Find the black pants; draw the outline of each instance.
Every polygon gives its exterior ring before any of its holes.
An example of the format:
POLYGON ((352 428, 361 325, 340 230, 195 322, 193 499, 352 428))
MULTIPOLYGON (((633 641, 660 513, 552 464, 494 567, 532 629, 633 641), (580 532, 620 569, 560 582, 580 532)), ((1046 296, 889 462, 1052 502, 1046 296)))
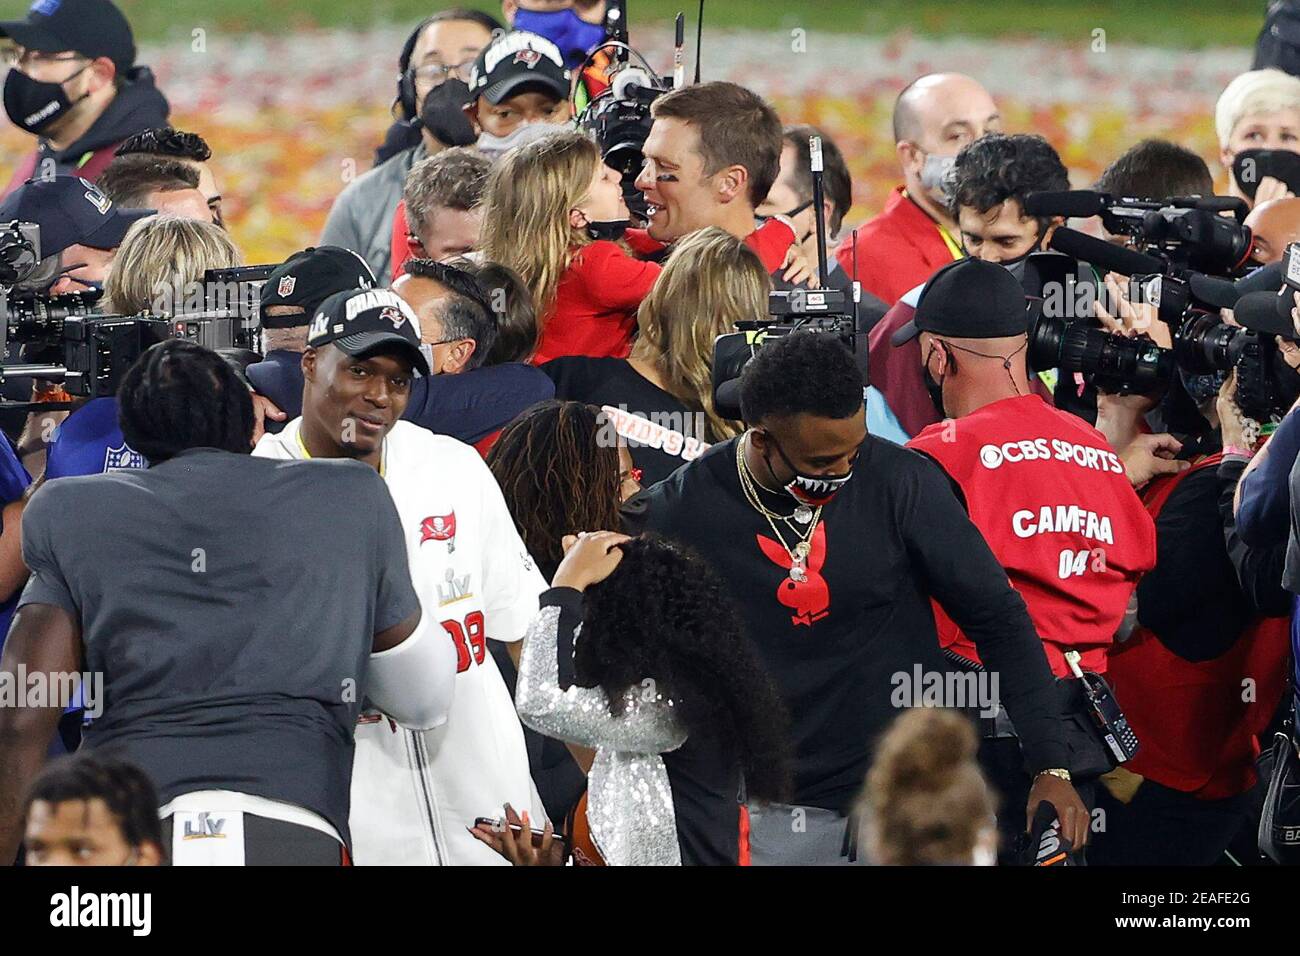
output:
POLYGON ((1094 835, 1095 845, 1089 853, 1089 862, 1098 865, 1125 866, 1152 865, 1207 866, 1217 862, 1250 815, 1250 794, 1219 800, 1202 800, 1145 778, 1128 804, 1119 803, 1104 787, 1099 788, 1098 804, 1105 812, 1103 829, 1094 835))
MULTIPOLYGON (((997 818, 999 835, 998 865, 1018 865, 1022 862, 1017 855, 1017 845, 1027 826, 1026 807, 1033 780, 1025 769, 1019 739, 1014 737, 981 739, 978 757, 979 765, 995 791, 998 802, 997 818)), ((1095 808, 1097 783, 1095 778, 1072 780, 1073 786, 1090 812, 1095 808)))
MULTIPOLYGON (((350 865, 346 849, 333 837, 312 828, 244 813, 245 866, 333 866, 350 865)), ((173 832, 173 817, 169 816, 162 821, 163 849, 170 856, 173 832)))

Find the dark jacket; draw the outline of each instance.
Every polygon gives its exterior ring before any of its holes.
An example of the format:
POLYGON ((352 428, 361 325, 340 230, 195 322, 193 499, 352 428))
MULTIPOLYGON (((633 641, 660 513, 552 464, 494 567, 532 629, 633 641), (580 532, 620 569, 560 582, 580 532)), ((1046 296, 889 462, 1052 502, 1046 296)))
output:
POLYGON ((136 66, 124 73, 122 85, 99 118, 81 138, 65 150, 54 150, 44 138, 38 139, 37 148, 19 164, 0 199, 34 176, 43 160, 52 159, 55 165, 53 174, 77 175, 94 182, 112 160, 116 149, 127 138, 148 129, 168 125, 169 103, 156 87, 153 74, 147 66, 136 66))

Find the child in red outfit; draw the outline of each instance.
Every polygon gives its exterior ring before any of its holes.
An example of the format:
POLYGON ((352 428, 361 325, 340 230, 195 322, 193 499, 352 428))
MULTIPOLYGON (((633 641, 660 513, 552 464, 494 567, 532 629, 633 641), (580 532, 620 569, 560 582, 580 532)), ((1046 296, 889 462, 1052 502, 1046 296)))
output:
MULTIPOLYGON (((490 176, 484 206, 482 244, 484 259, 512 267, 530 288, 539 320, 539 340, 531 362, 536 365, 563 356, 627 358, 636 328, 636 312, 662 268, 633 254, 654 255, 666 248, 641 230, 626 229, 629 218, 618 173, 603 164, 596 146, 585 135, 564 134, 516 148, 501 158, 490 176)), ((787 222, 772 218, 745 241, 773 272, 784 264, 796 234, 787 222)))

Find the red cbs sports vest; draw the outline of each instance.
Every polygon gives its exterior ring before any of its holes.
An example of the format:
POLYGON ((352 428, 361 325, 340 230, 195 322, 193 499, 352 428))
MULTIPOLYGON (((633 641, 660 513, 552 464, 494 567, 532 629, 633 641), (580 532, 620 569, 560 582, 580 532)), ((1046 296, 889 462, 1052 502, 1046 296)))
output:
MULTIPOLYGON (((1107 654, 1139 577, 1154 566, 1156 553, 1154 523, 1130 485, 1121 462, 1100 432, 1075 416, 1052 407, 1035 394, 993 402, 967 416, 929 426, 907 445, 932 457, 962 489, 970 515, 1025 602, 1055 675, 1065 677, 1072 673, 1063 656, 1071 648, 1082 654, 1082 668, 1104 673, 1107 654)), ((934 610, 941 646, 980 664, 975 646, 935 601, 934 610)))
MULTIPOLYGON (((1217 658, 1201 662, 1189 662, 1170 651, 1151 630, 1139 627, 1111 652, 1109 677, 1113 690, 1141 744, 1138 755, 1126 764, 1126 768, 1165 786, 1208 800, 1232 797, 1251 789, 1257 779, 1253 763, 1261 750, 1256 737, 1266 729, 1285 692, 1289 657, 1289 619, 1258 617, 1247 626, 1229 650, 1217 658)), ((1213 455, 1180 475, 1157 478, 1144 489, 1143 502, 1154 520, 1180 482, 1195 469, 1217 466, 1222 456, 1213 455)))

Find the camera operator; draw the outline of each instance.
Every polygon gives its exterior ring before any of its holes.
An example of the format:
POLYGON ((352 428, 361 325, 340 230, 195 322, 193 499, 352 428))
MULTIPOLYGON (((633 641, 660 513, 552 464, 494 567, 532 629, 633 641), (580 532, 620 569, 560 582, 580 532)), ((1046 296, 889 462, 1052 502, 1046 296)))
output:
POLYGON ((1300 79, 1276 68, 1247 71, 1237 76, 1225 87, 1216 104, 1214 120, 1220 151, 1220 161, 1228 173, 1230 194, 1240 198, 1250 205, 1293 195, 1286 182, 1269 175, 1260 176, 1253 198, 1238 180, 1234 168, 1234 159, 1241 151, 1261 149, 1300 152, 1300 79))
MULTIPOLYGON (((59 176, 47 181, 29 181, 0 203, 0 221, 28 221, 39 225, 42 262, 37 274, 57 275, 44 295, 102 291, 120 244, 133 223, 153 214, 153 210, 120 208, 90 182, 75 176, 59 176)), ((55 426, 67 416, 64 411, 29 414, 21 426, 16 421, 5 425, 23 433, 17 438, 18 453, 31 474, 40 474, 44 469, 46 448, 55 426)), ((57 383, 49 384, 37 378, 30 387, 24 379, 9 379, 3 388, 6 398, 39 402, 64 400, 68 397, 57 383)))
POLYGON ((196 170, 199 175, 199 187, 211 212, 214 223, 225 228, 222 206, 222 197, 210 164, 212 152, 206 141, 196 133, 181 131, 169 126, 165 126, 146 130, 130 137, 117 147, 116 157, 133 156, 180 160, 196 170))
POLYGON ((1244 224, 1251 229, 1253 237, 1249 262, 1261 266, 1280 261, 1283 257, 1287 246, 1300 239, 1300 198, 1285 197, 1257 203, 1246 218, 1244 224))
MULTIPOLYGON (((949 215, 959 224, 964 255, 1003 265, 1020 281, 1029 255, 1044 248, 1060 218, 1028 216, 1023 213, 1025 197, 1034 192, 1069 189, 1068 172, 1047 140, 1035 135, 990 133, 963 148, 955 157, 948 179, 949 215)), ((909 437, 945 417, 935 387, 925 381, 919 344, 913 339, 896 349, 891 338, 913 318, 920 286, 897 301, 869 335, 869 370, 873 392, 868 400, 869 426, 874 434, 896 430, 909 437)), ((1050 390, 1037 378, 1031 383, 1035 391, 1050 399, 1050 390)))
POLYGON ((395 120, 369 171, 349 182, 332 204, 319 244, 349 248, 363 255, 375 275, 385 280, 390 274, 393 213, 401 199, 405 178, 415 163, 446 148, 473 143, 474 135, 461 110, 469 100, 468 81, 470 68, 501 25, 485 13, 455 7, 435 14, 417 26, 405 43, 399 60, 398 91, 393 107, 395 120))
MULTIPOLYGON (((918 338, 926 377, 936 383, 949 419, 928 427, 907 445, 935 460, 953 482, 970 515, 1024 600, 1058 682, 1063 711, 1074 713, 1071 771, 1084 802, 1091 806, 1095 779, 1113 763, 1091 726, 1084 693, 1064 655, 1071 650, 1081 655, 1080 667, 1104 674, 1111 645, 1139 577, 1156 564, 1154 525, 1131 486, 1121 462, 1098 431, 1071 413, 1056 409, 1032 392, 1024 354, 1027 348, 1025 291, 1006 269, 970 257, 944 267, 925 284, 914 320, 893 338, 897 345, 918 338), (1060 520, 1067 507, 1079 520, 1060 520)), ((1008 721, 982 720, 981 763, 1008 808, 1021 807, 1032 783, 1023 769, 1018 741, 1008 721)), ((939 642, 960 670, 974 670, 981 662, 973 645, 940 607, 935 611, 939 642)), ((1001 820, 1005 850, 1012 848, 1020 823, 1013 813, 1001 820)))
POLYGON ((892 307, 904 294, 926 280, 939 267, 962 256, 956 217, 950 210, 945 185, 958 152, 989 132, 1001 130, 1001 118, 992 98, 977 80, 961 74, 929 74, 916 79, 899 93, 893 111, 893 139, 904 182, 893 191, 884 209, 860 228, 836 251, 842 268, 862 284, 863 289, 892 307))
POLYGON ((121 11, 109 0, 61 0, 57 3, 33 4, 25 21, 0 21, 0 34, 14 43, 3 54, 10 69, 5 82, 5 110, 16 127, 38 137, 35 151, 19 164, 1 196, 7 196, 28 179, 73 174, 94 181, 113 158, 115 147, 129 136, 147 128, 165 124, 169 108, 147 67, 135 65, 136 50, 131 28, 121 11))
MULTIPOLYGON (((104 710, 85 730, 86 748, 115 747, 145 770, 160 793, 164 838, 174 862, 341 864, 348 854, 349 775, 360 700, 369 697, 404 725, 429 728, 445 718, 447 702, 433 691, 448 684, 446 644, 421 627, 398 514, 380 477, 355 463, 273 462, 250 456, 254 417, 246 388, 222 357, 189 341, 171 339, 150 349, 129 370, 118 393, 124 435, 151 463, 151 468, 47 483, 32 497, 23 520, 23 553, 33 570, 0 663, 8 673, 102 672, 104 710), (181 833, 204 817, 244 836, 238 841, 183 841, 181 833), (323 501, 337 504, 328 523, 318 520, 323 501), (231 634, 239 634, 239 653, 231 653, 231 634)), ((60 711, 57 706, 0 710, 0 860, 12 860, 20 835, 21 794, 39 770, 60 711)))
MULTIPOLYGON (((1200 411, 1213 425, 1223 451, 1198 455, 1187 469, 1156 478, 1141 489, 1143 501, 1156 523, 1157 563, 1136 588, 1136 628, 1111 651, 1109 678, 1141 746, 1135 758, 1105 777, 1099 802, 1106 818, 1090 860, 1099 864, 1209 865, 1215 863, 1249 816, 1259 736, 1271 721, 1285 690, 1289 599, 1281 585, 1285 539, 1260 547, 1245 542, 1233 516, 1233 495, 1253 444, 1235 399, 1235 371, 1216 395, 1201 395, 1200 411)), ((1098 425, 1120 449, 1141 427, 1141 416, 1155 404, 1149 397, 1102 395, 1098 399, 1098 425)))
MULTIPOLYGON (((843 155, 832 138, 813 126, 798 125, 785 127, 779 174, 766 199, 755 210, 762 216, 784 215, 796 229, 796 242, 808 262, 818 262, 818 245, 813 195, 810 140, 814 136, 821 137, 824 167, 824 216, 827 228, 826 249, 833 249, 840 233, 844 217, 852 206, 852 179, 843 155)), ((864 289, 858 306, 859 330, 866 333, 885 313, 889 306, 864 289)), ((847 302, 853 302, 852 278, 837 258, 831 256, 827 264, 829 288, 844 292, 847 302)), ((781 279, 774 284, 778 290, 787 290, 795 286, 781 279)))
POLYGON ((150 208, 160 213, 214 224, 213 212, 199 187, 200 179, 198 171, 190 165, 177 160, 160 160, 149 157, 137 156, 115 159, 101 175, 97 185, 114 202, 126 208, 150 208))
POLYGON ((402 275, 405 262, 413 258, 431 259, 438 262, 465 255, 478 248, 482 221, 481 206, 491 165, 485 157, 470 148, 459 147, 446 150, 417 163, 407 176, 401 200, 394 216, 392 243, 392 282, 402 275))
MULTIPOLYGON (((1087 811, 1065 776, 1068 759, 1050 668, 1025 606, 939 468, 923 456, 867 434, 864 426, 863 379, 853 356, 834 335, 800 331, 766 342, 746 366, 739 381, 740 405, 749 430, 738 439, 719 443, 642 495, 647 529, 694 549, 718 571, 743 609, 746 631, 778 683, 792 718, 795 755, 795 806, 750 806, 750 846, 753 863, 843 863, 848 812, 866 772, 873 741, 894 716, 898 674, 950 670, 940 652, 931 605, 933 597, 972 639, 989 668, 1001 675, 1001 697, 1020 733, 1026 768, 1036 775, 1027 806, 1030 818, 1043 798, 1057 807, 1065 835, 1077 846, 1086 841, 1087 811)), ((736 859, 735 780, 708 780, 688 819, 679 806, 679 831, 708 847, 709 858, 736 859)), ((681 750, 663 757, 670 770, 692 767, 694 737, 681 750)))

